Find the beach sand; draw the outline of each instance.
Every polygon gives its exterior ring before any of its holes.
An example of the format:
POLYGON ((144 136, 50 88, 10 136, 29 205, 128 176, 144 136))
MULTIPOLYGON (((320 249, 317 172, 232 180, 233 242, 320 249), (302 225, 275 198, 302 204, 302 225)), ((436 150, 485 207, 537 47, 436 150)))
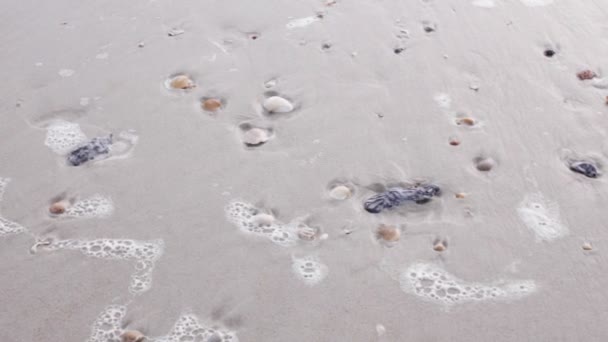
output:
POLYGON ((568 169, 569 160, 592 159, 601 170, 608 157, 606 56, 608 3, 599 0, 349 1, 103 1, 6 1, 0 19, 2 53, 0 176, 6 180, 0 210, 4 229, 0 239, 0 341, 116 341, 117 330, 140 330, 151 341, 177 341, 195 327, 214 327, 205 341, 411 341, 604 341, 608 335, 608 275, 607 185, 605 177, 589 178, 568 169), (65 154, 45 146, 48 129, 58 122, 77 124, 70 147, 109 133, 129 132, 139 138, 114 157, 68 167, 65 154), (443 194, 424 204, 409 204, 374 215, 363 210, 363 202, 384 186, 420 180, 440 186, 443 194), (247 232, 226 208, 237 201, 258 209, 289 237, 283 242, 268 234, 247 232), (93 203, 88 215, 49 216, 48 207, 60 193, 72 206, 96 195, 107 200, 105 210, 93 203), (267 113, 262 107, 265 97, 283 96, 295 107, 290 113, 267 113), (117 313, 111 338, 96 330, 99 316, 112 304, 117 313), (167 78, 187 74, 197 86, 184 90, 166 89, 167 78), (245 147, 242 136, 252 127, 264 130, 261 146, 245 147), (400 231, 397 241, 377 240, 379 224, 391 225, 400 231), (221 98, 222 108, 212 113, 201 109, 201 98, 221 98), (343 201, 330 198, 331 187, 343 184, 352 192, 343 201), (168 335, 180 317, 200 322, 168 335), (576 74, 588 68, 598 75, 583 81, 576 74), (455 287, 478 296, 455 296, 455 287), (299 272, 308 261, 313 266, 307 276, 299 272), (310 227, 311 235, 297 236, 302 226, 310 227), (147 286, 132 288, 140 275, 147 286), (447 288, 431 290, 440 279, 447 288), (440 253, 434 249, 439 241, 446 247, 440 253))

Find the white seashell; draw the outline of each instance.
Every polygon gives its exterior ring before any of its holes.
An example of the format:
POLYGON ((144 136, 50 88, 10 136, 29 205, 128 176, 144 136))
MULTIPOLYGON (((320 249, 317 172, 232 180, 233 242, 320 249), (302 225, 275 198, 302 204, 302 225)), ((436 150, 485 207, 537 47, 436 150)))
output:
POLYGON ((339 200, 344 200, 350 198, 352 194, 350 189, 346 186, 342 185, 339 185, 335 187, 329 192, 329 196, 334 199, 339 200))
POLYGON ((274 216, 273 216, 269 214, 261 213, 254 216, 253 217, 253 221, 258 225, 271 225, 275 220, 274 216))
POLYGON ((377 324, 376 327, 376 331, 379 337, 384 335, 386 332, 386 328, 381 324, 377 324))
POLYGON ((243 141, 246 145, 251 146, 256 146, 266 143, 270 138, 270 134, 267 130, 260 128, 252 128, 243 133, 243 141))
POLYGON ((293 104, 286 99, 278 96, 273 96, 266 99, 263 104, 264 109, 271 113, 286 113, 291 112, 294 108, 293 104))

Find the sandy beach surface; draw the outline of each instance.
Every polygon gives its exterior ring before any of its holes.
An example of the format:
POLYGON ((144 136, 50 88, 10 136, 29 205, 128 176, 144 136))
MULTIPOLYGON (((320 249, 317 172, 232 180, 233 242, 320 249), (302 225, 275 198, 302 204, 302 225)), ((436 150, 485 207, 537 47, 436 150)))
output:
POLYGON ((608 185, 604 176, 608 155, 608 2, 604 0, 440 0, 146 1, 7 0, 0 14, 2 81, 0 140, 0 341, 128 342, 237 341, 606 341, 608 337, 608 185))

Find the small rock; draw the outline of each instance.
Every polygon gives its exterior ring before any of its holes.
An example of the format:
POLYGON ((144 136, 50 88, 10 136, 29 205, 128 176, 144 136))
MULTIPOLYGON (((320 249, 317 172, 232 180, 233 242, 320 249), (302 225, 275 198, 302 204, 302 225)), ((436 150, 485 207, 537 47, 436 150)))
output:
POLYGON ((138 43, 138 47, 141 48, 143 48, 145 45, 146 44, 142 41, 138 43))
POLYGON ((380 337, 386 334, 386 328, 381 324, 377 324, 376 327, 376 331, 378 336, 380 337))
POLYGON ((544 56, 549 57, 549 58, 553 57, 556 53, 555 51, 551 49, 548 49, 544 51, 544 56))
POLYGON ((222 107, 222 101, 216 98, 207 98, 209 99, 205 99, 202 103, 202 107, 205 111, 214 112, 218 110, 222 107))
POLYGON ((67 160, 70 165, 75 166, 79 166, 89 161, 109 155, 110 150, 110 146, 113 142, 113 135, 109 134, 108 136, 102 137, 96 137, 87 143, 77 148, 69 153, 67 160))
POLYGON ((592 162, 580 161, 576 161, 570 164, 570 170, 574 171, 574 172, 582 174, 589 178, 597 178, 599 174, 598 169, 592 162))
POLYGON ((263 107, 270 113, 286 113, 291 112, 294 108, 292 103, 286 99, 279 96, 272 96, 264 100, 263 107))
POLYGON ((593 246, 588 242, 587 242, 582 245, 582 249, 586 251, 589 251, 593 250, 593 246))
POLYGON ((590 70, 585 70, 578 73, 577 72, 577 77, 581 80, 590 80, 596 77, 597 76, 596 73, 590 70))
POLYGON ((347 186, 341 185, 339 185, 333 188, 332 188, 329 194, 330 197, 337 200, 344 200, 350 198, 352 194, 351 190, 347 186))
POLYGON ((400 47, 398 48, 396 48, 392 51, 396 54, 401 54, 405 49, 400 47))
POLYGON ((453 146, 457 146, 460 145, 460 141, 456 138, 450 138, 449 143, 449 144, 453 146))
POLYGON ((476 160, 476 166, 477 170, 484 172, 487 172, 491 170, 496 164, 496 162, 491 158, 480 158, 476 160))
POLYGON ((267 142, 270 138, 270 134, 266 129, 258 128, 254 127, 246 131, 243 135, 243 142, 248 146, 252 147, 261 145, 267 142))
POLYGON ((458 199, 464 199, 466 196, 466 194, 461 192, 460 193, 456 193, 455 196, 458 199))
POLYGON ((480 87, 478 86, 480 85, 474 84, 470 84, 469 87, 471 90, 478 91, 480 87))
POLYGON ((121 335, 121 341, 124 342, 142 342, 145 338, 145 334, 144 336, 141 332, 134 330, 129 330, 131 331, 126 331, 122 334, 121 335))
POLYGON ((398 227, 381 224, 377 229, 376 231, 376 235, 377 239, 382 240, 386 242, 395 242, 399 240, 400 239, 401 231, 397 228, 398 227))

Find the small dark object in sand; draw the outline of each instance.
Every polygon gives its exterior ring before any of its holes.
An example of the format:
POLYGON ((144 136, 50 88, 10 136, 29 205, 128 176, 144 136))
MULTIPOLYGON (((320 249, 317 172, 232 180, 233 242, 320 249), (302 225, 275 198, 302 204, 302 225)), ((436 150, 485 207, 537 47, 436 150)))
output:
POLYGON ((587 177, 592 178, 596 178, 600 175, 597 168, 593 163, 584 161, 577 161, 570 164, 570 170, 584 175, 587 177))
POLYGON ((597 76, 596 73, 591 70, 585 70, 578 73, 577 72, 577 77, 581 80, 590 80, 596 77, 597 76))
POLYGON ((549 57, 549 58, 554 56, 556 52, 554 50, 548 49, 544 51, 544 56, 549 57))
POLYGON ((70 165, 74 166, 78 166, 89 161, 94 159, 101 154, 105 154, 109 153, 109 147, 112 143, 112 134, 104 137, 95 137, 89 142, 82 146, 81 146, 69 153, 68 157, 68 161, 70 165))
POLYGON ((440 196, 440 187, 430 184, 411 187, 412 188, 403 188, 399 187, 391 188, 384 192, 375 195, 371 197, 364 202, 364 209, 371 213, 379 213, 383 210, 396 207, 408 201, 414 202, 418 204, 423 204, 430 201, 435 196, 440 196))
POLYGON ((403 48, 395 48, 394 51, 395 54, 399 54, 403 52, 405 49, 403 48))

